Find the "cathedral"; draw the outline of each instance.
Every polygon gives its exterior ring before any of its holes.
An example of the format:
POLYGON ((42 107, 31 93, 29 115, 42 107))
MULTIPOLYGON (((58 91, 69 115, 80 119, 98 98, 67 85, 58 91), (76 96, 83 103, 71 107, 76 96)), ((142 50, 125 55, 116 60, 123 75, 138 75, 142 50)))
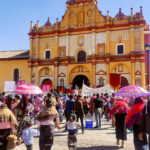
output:
POLYGON ((129 16, 125 15, 120 8, 115 17, 111 17, 108 10, 106 16, 97 8, 97 0, 67 0, 65 13, 59 22, 58 17, 53 25, 49 17, 44 26, 40 26, 39 19, 35 24, 31 21, 29 34, 30 40, 30 50, 0 52, 0 65, 2 69, 2 73, 0 75, 0 91, 3 91, 5 81, 17 81, 24 80, 28 83, 33 83, 39 85, 39 86, 48 85, 53 89, 57 89, 59 87, 78 89, 82 88, 83 82, 90 87, 96 86, 101 87, 110 83, 110 73, 121 74, 121 87, 128 85, 138 85, 147 89, 149 85, 149 67, 150 35, 149 27, 144 19, 142 7, 139 8, 139 12, 135 13, 133 12, 133 8, 131 8, 129 16))

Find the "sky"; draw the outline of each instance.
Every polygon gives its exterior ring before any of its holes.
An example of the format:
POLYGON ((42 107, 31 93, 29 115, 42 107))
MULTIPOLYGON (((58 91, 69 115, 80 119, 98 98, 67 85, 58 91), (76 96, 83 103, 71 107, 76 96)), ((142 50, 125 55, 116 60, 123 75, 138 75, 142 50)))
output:
MULTIPOLYGON (((35 25, 38 19, 40 22, 40 26, 43 26, 47 20, 48 16, 53 24, 56 20, 56 18, 59 18, 59 22, 60 21, 65 12, 66 8, 66 1, 68 0, 0 0, 0 51, 7 50, 5 51, 12 50, 25 50, 29 49, 30 45, 29 38, 28 34, 30 29, 30 25, 31 19, 35 25)), ((134 12, 135 13, 140 11, 140 6, 143 6, 143 11, 144 17, 147 23, 150 24, 150 0, 98 0, 98 7, 100 11, 102 11, 102 15, 106 15, 108 9, 110 12, 110 16, 114 17, 118 12, 120 7, 121 9, 122 7, 122 12, 126 15, 130 15, 130 8, 133 8, 134 12)))

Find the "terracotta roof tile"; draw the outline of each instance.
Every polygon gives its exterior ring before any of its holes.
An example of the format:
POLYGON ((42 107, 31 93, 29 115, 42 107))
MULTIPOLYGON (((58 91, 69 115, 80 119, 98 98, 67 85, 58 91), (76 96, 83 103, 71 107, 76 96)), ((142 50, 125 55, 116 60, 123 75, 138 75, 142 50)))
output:
POLYGON ((14 51, 0 51, 0 59, 18 59, 25 58, 29 58, 29 50, 16 50, 14 51))

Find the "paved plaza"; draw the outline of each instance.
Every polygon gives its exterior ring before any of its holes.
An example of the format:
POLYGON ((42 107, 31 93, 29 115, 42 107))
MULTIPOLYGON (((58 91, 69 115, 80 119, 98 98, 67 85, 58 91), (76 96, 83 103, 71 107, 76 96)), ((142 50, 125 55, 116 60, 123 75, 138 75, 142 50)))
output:
MULTIPOLYGON (((81 134, 81 130, 79 128, 79 132, 77 136, 78 142, 78 146, 77 150, 114 150, 121 149, 117 146, 116 145, 115 132, 114 128, 111 127, 111 121, 109 122, 104 119, 102 119, 102 128, 100 129, 92 128, 94 129, 85 129, 85 134, 81 134)), ((67 143, 67 132, 61 132, 64 130, 57 130, 56 128, 55 133, 54 144, 52 148, 52 150, 68 150, 67 143)), ((127 137, 128 139, 126 143, 126 148, 125 146, 124 150, 134 150, 133 141, 133 134, 130 132, 128 132, 127 137)), ((38 150, 39 149, 38 142, 38 138, 35 138, 34 150, 38 150)), ((15 150, 26 150, 26 149, 23 143, 22 145, 18 146, 15 150)), ((59 125, 62 126, 62 125, 63 124, 59 125)), ((95 126, 95 121, 94 124, 95 126)))

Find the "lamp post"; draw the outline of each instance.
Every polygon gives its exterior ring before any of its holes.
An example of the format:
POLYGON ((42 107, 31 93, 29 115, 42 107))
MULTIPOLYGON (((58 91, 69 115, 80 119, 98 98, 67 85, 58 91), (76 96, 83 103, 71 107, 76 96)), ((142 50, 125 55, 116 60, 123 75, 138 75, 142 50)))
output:
MULTIPOLYGON (((150 52, 150 45, 145 45, 146 49, 147 57, 147 85, 149 85, 150 79, 149 78, 150 74, 149 70, 150 72, 150 67, 149 69, 150 65, 150 61, 149 63, 150 59, 149 60, 150 52)), ((147 90, 149 91, 149 86, 147 86, 147 90)))

